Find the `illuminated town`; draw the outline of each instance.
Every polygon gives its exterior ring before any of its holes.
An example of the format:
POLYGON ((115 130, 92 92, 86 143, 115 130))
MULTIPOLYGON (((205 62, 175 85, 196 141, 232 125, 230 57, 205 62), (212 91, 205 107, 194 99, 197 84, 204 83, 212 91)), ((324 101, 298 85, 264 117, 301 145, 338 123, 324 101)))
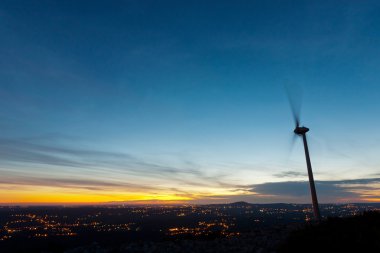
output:
MULTIPOLYGON (((311 222, 312 212, 310 205, 294 204, 249 204, 244 202, 232 203, 234 204, 195 206, 190 205, 178 206, 141 206, 137 207, 123 206, 73 207, 0 207, 0 246, 17 244, 22 239, 25 245, 29 242, 53 239, 62 242, 68 241, 68 245, 75 246, 77 241, 89 243, 93 240, 99 242, 106 238, 112 237, 115 241, 122 242, 134 241, 196 239, 225 238, 243 237, 253 231, 263 231, 300 225, 311 222)), ((322 217, 344 217, 353 216, 368 211, 380 211, 380 204, 356 204, 332 205, 321 205, 322 217)))

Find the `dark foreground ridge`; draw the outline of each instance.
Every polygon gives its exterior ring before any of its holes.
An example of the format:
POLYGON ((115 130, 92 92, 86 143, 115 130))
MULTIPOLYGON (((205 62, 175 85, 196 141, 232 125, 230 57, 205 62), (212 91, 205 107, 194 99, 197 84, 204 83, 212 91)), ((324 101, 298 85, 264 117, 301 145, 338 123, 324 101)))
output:
POLYGON ((307 252, 321 252, 380 252, 380 212, 367 212, 362 215, 345 218, 330 218, 318 225, 309 225, 299 230, 296 230, 291 233, 287 239, 279 248, 278 252, 307 252))

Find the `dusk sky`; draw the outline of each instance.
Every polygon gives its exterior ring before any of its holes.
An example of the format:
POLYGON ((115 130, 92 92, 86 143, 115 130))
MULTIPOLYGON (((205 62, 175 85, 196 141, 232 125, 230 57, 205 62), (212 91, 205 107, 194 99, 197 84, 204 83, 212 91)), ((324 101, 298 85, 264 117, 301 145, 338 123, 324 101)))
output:
POLYGON ((302 124, 310 128, 308 137, 319 202, 380 202, 380 1, 145 1, 13 1, 2 0, 0 7, 0 203, 105 203, 118 201, 134 203, 223 203, 237 201, 256 203, 286 202, 311 203, 303 148, 300 138, 292 145, 294 124, 284 87, 289 84, 302 90, 302 124))

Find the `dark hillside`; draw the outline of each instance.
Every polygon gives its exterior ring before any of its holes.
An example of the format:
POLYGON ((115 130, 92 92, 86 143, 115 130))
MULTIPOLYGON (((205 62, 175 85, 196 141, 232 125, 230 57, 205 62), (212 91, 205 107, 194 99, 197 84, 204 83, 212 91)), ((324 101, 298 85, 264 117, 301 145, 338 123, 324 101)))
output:
POLYGON ((330 218, 318 225, 310 225, 299 230, 292 232, 286 242, 280 246, 279 252, 380 252, 380 212, 367 212, 362 215, 346 218, 330 218))

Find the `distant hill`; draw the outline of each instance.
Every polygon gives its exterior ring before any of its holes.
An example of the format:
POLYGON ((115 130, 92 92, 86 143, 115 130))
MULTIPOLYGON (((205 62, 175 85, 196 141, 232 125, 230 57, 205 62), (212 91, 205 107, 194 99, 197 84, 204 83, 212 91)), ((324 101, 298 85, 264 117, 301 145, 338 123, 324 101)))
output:
POLYGON ((237 207, 238 206, 251 206, 252 204, 242 201, 238 202, 236 202, 228 204, 231 206, 237 207))
POLYGON ((331 218, 316 225, 309 225, 304 228, 292 232, 288 238, 280 247, 279 252, 341 252, 380 252, 380 212, 367 212, 362 215, 345 218, 331 218))

